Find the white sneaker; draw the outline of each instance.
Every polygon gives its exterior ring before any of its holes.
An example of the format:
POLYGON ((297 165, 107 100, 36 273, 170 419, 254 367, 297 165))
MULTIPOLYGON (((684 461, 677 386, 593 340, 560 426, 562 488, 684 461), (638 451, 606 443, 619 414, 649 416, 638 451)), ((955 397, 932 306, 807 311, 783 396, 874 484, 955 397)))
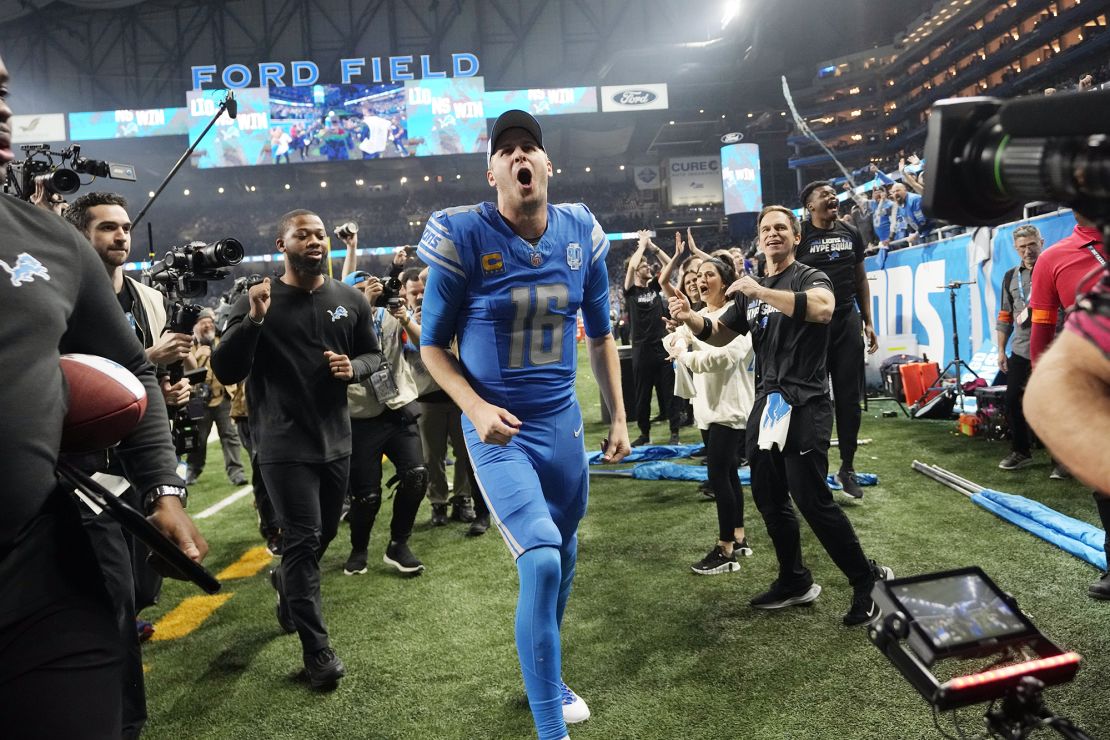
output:
POLYGON ((569 688, 564 681, 562 684, 562 706, 564 721, 567 724, 573 724, 583 722, 590 718, 590 711, 585 701, 569 688))

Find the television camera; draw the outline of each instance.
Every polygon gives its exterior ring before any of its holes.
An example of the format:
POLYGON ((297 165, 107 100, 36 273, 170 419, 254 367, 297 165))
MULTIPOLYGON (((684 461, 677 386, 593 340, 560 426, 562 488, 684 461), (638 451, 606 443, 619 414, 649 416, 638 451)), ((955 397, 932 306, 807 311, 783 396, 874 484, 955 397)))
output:
MULTIPOLYGON (((144 274, 146 281, 164 294, 170 302, 167 331, 191 335, 203 307, 183 300, 205 295, 209 282, 224 279, 230 274, 230 267, 242 261, 244 253, 241 243, 232 238, 226 238, 212 244, 196 241, 169 250, 162 259, 154 263, 144 274)), ((198 423, 202 418, 208 400, 200 385, 208 371, 203 369, 197 378, 189 377, 194 390, 189 404, 176 409, 171 418, 175 447, 179 455, 194 450, 205 441, 199 439, 200 427, 198 423)), ((176 383, 186 376, 183 363, 179 361, 168 367, 170 383, 176 383)))
POLYGON ((5 190, 29 202, 40 182, 48 194, 70 195, 77 192, 83 184, 81 174, 136 182, 136 175, 134 166, 86 158, 81 155, 81 145, 74 144, 60 151, 53 151, 49 144, 21 145, 26 158, 21 162, 12 163, 9 167, 5 190))

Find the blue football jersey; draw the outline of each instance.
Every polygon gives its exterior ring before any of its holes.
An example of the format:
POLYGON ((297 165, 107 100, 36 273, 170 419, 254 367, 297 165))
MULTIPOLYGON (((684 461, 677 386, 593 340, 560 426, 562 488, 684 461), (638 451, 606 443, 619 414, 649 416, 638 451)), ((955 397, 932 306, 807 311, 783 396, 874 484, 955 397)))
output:
POLYGON ((590 211, 582 204, 548 205, 548 227, 536 247, 514 233, 491 202, 434 212, 429 219, 417 252, 430 269, 422 307, 421 344, 446 348, 457 335, 461 363, 468 380, 482 399, 515 412, 555 411, 574 400, 574 382, 577 359, 577 312, 581 309, 587 336, 596 338, 609 334, 609 286, 605 260, 609 245, 604 232, 590 211))

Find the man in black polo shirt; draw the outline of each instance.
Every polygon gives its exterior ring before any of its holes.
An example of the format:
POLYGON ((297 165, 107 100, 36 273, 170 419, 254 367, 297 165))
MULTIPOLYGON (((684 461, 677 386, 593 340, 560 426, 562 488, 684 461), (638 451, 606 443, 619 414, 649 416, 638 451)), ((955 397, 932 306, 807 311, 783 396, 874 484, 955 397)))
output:
POLYGON ((665 265, 670 261, 667 255, 649 239, 648 231, 640 231, 638 247, 629 260, 624 283, 624 290, 631 326, 632 361, 635 390, 635 414, 640 434, 631 446, 650 444, 651 402, 653 388, 659 397, 660 414, 668 417, 671 435, 668 444, 678 444, 680 408, 673 402, 674 376, 673 365, 661 343, 666 331, 663 319, 666 315, 666 302, 660 292, 660 286, 652 271, 652 265, 646 257, 646 250, 650 247, 665 265))
POLYGON ((827 393, 826 349, 835 300, 831 281, 821 272, 796 261, 793 254, 800 239, 800 226, 789 209, 778 205, 764 208, 757 222, 760 247, 767 258, 767 276, 759 280, 744 275, 728 289, 735 301, 717 321, 693 313, 687 300, 679 293, 668 303, 673 319, 684 322, 700 340, 723 347, 739 333, 751 333, 756 354, 757 389, 746 438, 753 498, 766 524, 779 561, 779 575, 768 590, 749 601, 754 608, 775 609, 814 601, 822 591, 802 561, 799 525, 790 501, 791 496, 835 564, 844 572, 854 590, 851 605, 842 622, 849 626, 870 623, 880 615, 870 595, 875 581, 893 576, 890 570, 867 560, 849 520, 833 500, 826 483, 833 407, 827 393))
POLYGON ((796 260, 824 272, 832 284, 835 306, 829 328, 827 367, 833 390, 837 436, 841 460, 838 476, 845 494, 857 499, 864 496, 854 476, 854 462, 861 419, 860 403, 864 377, 863 338, 865 333, 869 353, 877 351, 878 345, 870 314, 870 290, 863 262, 865 246, 857 229, 838 219, 838 202, 835 189, 826 180, 809 183, 802 191, 801 199, 811 218, 802 225, 801 240, 795 255, 796 260))
POLYGON ((246 380, 252 415, 252 430, 264 481, 283 526, 283 556, 280 568, 270 574, 278 594, 277 619, 286 632, 299 632, 307 677, 314 688, 334 685, 346 670, 330 644, 321 609, 319 560, 338 530, 342 502, 347 489, 351 448, 351 429, 347 406, 347 384, 365 379, 381 364, 380 346, 373 332, 369 305, 356 289, 322 275, 327 255, 327 233, 320 218, 310 211, 294 210, 282 216, 275 245, 284 254, 285 272, 277 282, 267 278, 234 304, 222 341, 212 354, 212 368, 221 382, 231 384, 246 380))

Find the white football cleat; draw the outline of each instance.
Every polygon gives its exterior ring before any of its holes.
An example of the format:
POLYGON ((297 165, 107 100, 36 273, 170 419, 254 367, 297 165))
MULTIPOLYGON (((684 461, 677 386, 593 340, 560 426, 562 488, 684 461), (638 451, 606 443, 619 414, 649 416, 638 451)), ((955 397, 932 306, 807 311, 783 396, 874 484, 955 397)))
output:
POLYGON ((562 684, 562 707, 564 720, 566 724, 573 724, 583 722, 590 718, 590 711, 585 701, 569 688, 564 681, 562 684))

